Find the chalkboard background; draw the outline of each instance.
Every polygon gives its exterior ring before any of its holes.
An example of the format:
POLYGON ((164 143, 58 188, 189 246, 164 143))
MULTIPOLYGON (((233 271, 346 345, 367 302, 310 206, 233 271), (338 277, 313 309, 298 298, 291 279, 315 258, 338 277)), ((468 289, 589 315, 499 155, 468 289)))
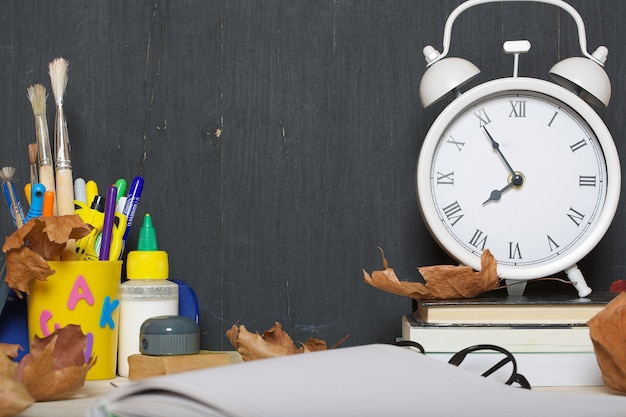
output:
MULTIPOLYGON (((415 166, 422 140, 442 105, 424 110, 419 101, 419 83, 426 67, 421 50, 428 43, 440 50, 446 17, 461 0, 180 1, 43 1, 23 0, 0 2, 0 57, 2 64, 0 112, 1 166, 16 166, 19 190, 28 180, 28 144, 35 140, 33 114, 26 96, 26 87, 39 82, 49 87, 48 120, 53 127, 52 97, 46 64, 59 55, 71 62, 65 105, 71 144, 74 176, 97 180, 101 190, 117 179, 144 175, 146 184, 136 217, 152 214, 161 249, 169 252, 171 277, 185 279, 195 290, 200 301, 202 348, 231 349, 224 332, 235 322, 260 333, 278 321, 299 342, 315 336, 332 344, 349 334, 344 346, 376 342, 390 342, 400 335, 400 316, 411 311, 411 300, 380 291, 363 283, 362 270, 381 269, 380 246, 402 280, 419 281, 418 266, 453 262, 433 242, 419 214, 415 190, 415 166)), ((520 75, 548 79, 548 69, 562 58, 581 55, 575 26, 569 15, 556 7, 540 3, 492 3, 467 10, 455 23, 450 54, 470 59, 484 71, 471 85, 512 74, 512 57, 501 53, 504 40, 527 39, 533 44, 530 53, 521 57, 520 75)), ((625 36, 626 3, 618 0, 571 1, 586 23, 589 51, 606 44, 610 52, 606 67, 614 92, 609 108, 600 111, 624 156, 625 36)), ((594 291, 607 291, 611 281, 623 278, 626 227, 621 209, 601 244, 580 265, 594 291)), ((6 236, 14 230, 5 210, 0 230, 6 236)), ((137 242, 138 219, 126 249, 133 249, 137 242)))

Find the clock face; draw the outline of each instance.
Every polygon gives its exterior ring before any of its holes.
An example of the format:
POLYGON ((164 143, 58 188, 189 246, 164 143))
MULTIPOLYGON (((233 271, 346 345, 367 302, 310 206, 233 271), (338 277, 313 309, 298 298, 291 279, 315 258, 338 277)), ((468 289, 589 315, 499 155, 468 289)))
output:
POLYGON ((418 194, 420 206, 426 222, 434 236, 445 249, 462 263, 480 270, 480 257, 484 249, 489 249, 498 262, 498 272, 502 278, 526 279, 544 276, 572 267, 593 248, 604 234, 614 215, 619 191, 619 164, 611 135, 595 112, 576 96, 551 83, 534 79, 512 78, 489 83, 471 90, 453 102, 435 122, 424 143, 418 164, 418 194))

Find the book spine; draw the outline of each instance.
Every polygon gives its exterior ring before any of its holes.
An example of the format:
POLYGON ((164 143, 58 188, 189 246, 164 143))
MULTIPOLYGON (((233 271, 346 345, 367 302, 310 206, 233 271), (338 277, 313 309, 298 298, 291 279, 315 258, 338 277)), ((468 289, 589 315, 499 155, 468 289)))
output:
POLYGON ((427 352, 455 352, 470 346, 478 344, 491 344, 498 345, 512 352, 594 352, 588 327, 584 326, 574 327, 548 326, 541 326, 536 328, 522 327, 482 326, 435 326, 429 325, 423 326, 412 324, 405 315, 402 320, 402 338, 420 343, 427 352))
MULTIPOLYGON (((575 386, 604 386, 601 372, 594 353, 538 353, 516 352, 513 355, 517 363, 519 373, 525 376, 532 387, 575 386)), ((460 367, 477 374, 481 374, 494 365, 501 359, 501 355, 493 353, 479 353, 469 355, 460 367)), ((505 367, 491 376, 503 383, 509 377, 511 367, 505 367)), ((453 353, 427 353, 428 356, 447 363, 453 353)))

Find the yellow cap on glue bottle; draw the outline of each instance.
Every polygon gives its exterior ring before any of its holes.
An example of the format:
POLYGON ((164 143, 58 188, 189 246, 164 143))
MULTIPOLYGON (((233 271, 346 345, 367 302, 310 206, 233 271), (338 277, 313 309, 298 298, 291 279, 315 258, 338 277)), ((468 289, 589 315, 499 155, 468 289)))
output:
POLYGON ((126 274, 128 279, 149 279, 166 280, 169 276, 169 269, 168 256, 167 252, 158 249, 156 234, 156 230, 153 226, 150 214, 145 214, 142 226, 139 232, 137 251, 130 251, 127 256, 126 274))

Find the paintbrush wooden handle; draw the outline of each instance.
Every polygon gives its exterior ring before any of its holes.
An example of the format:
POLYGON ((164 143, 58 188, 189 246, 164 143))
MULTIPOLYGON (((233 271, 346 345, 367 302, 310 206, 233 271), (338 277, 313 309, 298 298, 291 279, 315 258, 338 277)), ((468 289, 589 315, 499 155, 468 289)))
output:
POLYGON ((56 190, 57 212, 58 216, 74 214, 74 195, 72 171, 71 169, 56 169, 56 190))
MULTIPOLYGON (((54 170, 52 165, 39 165, 39 181, 46 187, 46 191, 51 191, 56 193, 55 184, 55 177, 54 170)), ((56 202, 53 206, 53 214, 56 215, 57 211, 56 206, 56 202)))
MULTIPOLYGON (((56 191, 57 215, 71 215, 75 213, 74 208, 74 195, 72 171, 71 169, 56 169, 56 191)), ((75 260, 75 240, 68 240, 65 248, 61 255, 62 261, 75 260)))

